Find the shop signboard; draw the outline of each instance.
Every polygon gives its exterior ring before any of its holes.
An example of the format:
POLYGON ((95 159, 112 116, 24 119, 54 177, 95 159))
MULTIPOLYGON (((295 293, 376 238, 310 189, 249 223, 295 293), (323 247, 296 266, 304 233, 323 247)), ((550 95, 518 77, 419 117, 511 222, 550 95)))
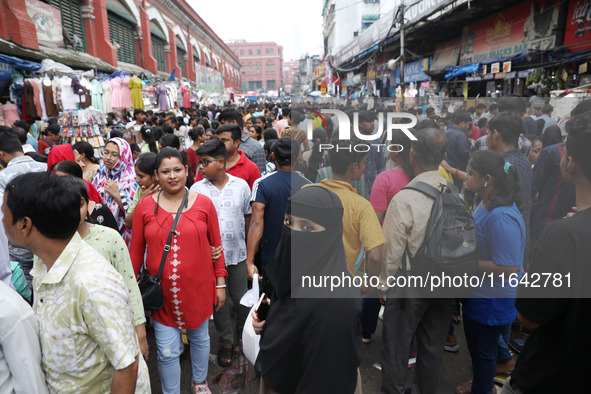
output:
POLYGON ((431 72, 438 71, 443 71, 446 67, 451 66, 456 66, 458 61, 459 56, 461 47, 461 39, 457 39, 455 40, 449 41, 442 44, 439 44, 434 55, 431 67, 431 72))
POLYGON ((516 73, 515 71, 513 72, 509 72, 505 73, 505 75, 504 79, 508 80, 510 79, 514 79, 516 77, 516 73))
POLYGON ((35 24, 39 44, 47 46, 65 48, 61 22, 61 14, 60 10, 47 4, 37 0, 26 0, 27 13, 31 19, 35 24))
POLYGON ((474 23, 466 27, 462 35, 462 48, 460 56, 460 64, 482 63, 524 54, 532 50, 544 51, 554 47, 556 42, 556 34, 558 30, 558 18, 560 2, 548 2, 544 0, 529 0, 474 23))
POLYGON ((530 71, 528 70, 524 70, 526 71, 519 71, 517 75, 518 78, 526 78, 530 75, 530 71))
POLYGON ((491 64, 491 73, 496 73, 500 71, 500 63, 499 62, 491 64))
POLYGON ((222 75, 221 73, 210 68, 204 67, 195 63, 196 82, 199 90, 215 92, 223 92, 224 88, 222 75))
POLYGON ((494 77, 494 79, 504 79, 506 74, 505 72, 499 72, 501 73, 496 73, 494 77))
POLYGON ((482 79, 482 77, 480 76, 472 76, 470 77, 466 77, 466 81, 469 82, 481 81, 482 79))
MULTIPOLYGON (((391 28, 394 23, 393 18, 400 5, 406 0, 394 0, 391 8, 381 12, 380 18, 362 32, 340 51, 334 56, 335 64, 339 65, 347 61, 357 55, 375 46, 390 36, 392 36, 399 30, 396 28, 391 28)), ((455 0, 422 0, 406 6, 405 13, 405 18, 407 26, 415 24, 435 12, 452 3, 455 0)))
POLYGON ((12 67, 9 63, 1 62, 0 63, 0 92, 3 92, 8 85, 10 84, 11 80, 12 67))
POLYGON ((489 74, 485 74, 483 77, 484 80, 490 80, 494 79, 494 74, 492 73, 487 73, 489 74))
POLYGON ((511 61, 506 61, 508 62, 503 62, 503 72, 511 72, 511 61))
POLYGON ((591 0, 571 0, 569 3, 565 30, 564 45, 568 47, 569 51, 575 51, 591 49, 591 0))
MULTIPOLYGON (((430 77, 424 73, 423 66, 423 60, 412 62, 404 65, 404 81, 405 83, 421 81, 429 80, 430 77)), ((400 84, 400 69, 396 69, 396 84, 400 84)), ((430 64, 433 58, 428 58, 429 64, 430 64)))
POLYGON ((587 72, 587 65, 588 63, 586 62, 580 65, 579 66, 579 74, 583 74, 587 72))

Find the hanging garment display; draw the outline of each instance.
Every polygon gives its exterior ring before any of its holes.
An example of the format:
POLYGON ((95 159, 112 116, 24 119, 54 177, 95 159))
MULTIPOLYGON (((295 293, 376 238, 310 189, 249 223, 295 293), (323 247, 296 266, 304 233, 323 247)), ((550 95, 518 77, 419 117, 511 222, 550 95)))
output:
POLYGON ((4 120, 4 124, 9 127, 12 127, 15 121, 20 120, 20 118, 17 105, 11 102, 7 102, 7 104, 0 106, 1 108, 4 120))
POLYGON ((101 82, 102 94, 102 109, 104 113, 108 113, 113 111, 112 104, 112 98, 111 93, 110 82, 108 79, 101 82))
POLYGON ((57 119, 59 112, 58 108, 55 104, 52 86, 52 81, 48 78, 42 79, 42 90, 47 117, 57 119))
POLYGON ((131 89, 132 108, 137 109, 145 109, 143 98, 141 93, 142 85, 142 81, 137 77, 135 76, 130 79, 128 87, 131 89))
POLYGON ((182 106, 186 108, 190 108, 190 101, 187 87, 183 86, 181 86, 181 91, 183 100, 182 102, 182 106))
POLYGON ((62 99, 61 100, 62 91, 61 86, 57 78, 53 78, 51 86, 53 95, 53 99, 59 113, 63 110, 62 99))
POLYGON ((62 106, 63 110, 68 110, 77 109, 80 99, 78 95, 74 93, 74 90, 72 86, 72 79, 66 76, 59 78, 59 82, 61 87, 61 98, 62 106))
POLYGON ((164 85, 159 85, 156 89, 156 93, 158 97, 158 103, 160 112, 161 111, 167 111, 170 109, 169 102, 167 96, 168 92, 168 88, 164 85))
POLYGON ((127 76, 122 79, 122 102, 123 108, 127 109, 132 108, 131 94, 131 90, 129 87, 130 79, 132 79, 128 76, 127 76))
POLYGON ((120 110, 126 108, 123 106, 122 89, 122 82, 121 78, 117 77, 110 80, 110 88, 112 103, 112 108, 116 110, 120 110))
POLYGON ((34 89, 30 81, 27 79, 24 83, 24 95, 23 99, 24 103, 24 107, 26 107, 26 117, 31 120, 35 120, 40 118, 37 113, 36 107, 34 103, 34 89))
POLYGON ((92 107, 101 111, 102 113, 103 109, 103 102, 102 98, 103 90, 101 84, 98 80, 97 81, 96 79, 92 81, 91 86, 91 99, 92 107))
POLYGON ((42 119, 43 115, 43 110, 41 104, 40 88, 38 83, 36 80, 30 79, 32 80, 29 80, 33 88, 33 98, 35 107, 37 112, 37 117, 42 119))

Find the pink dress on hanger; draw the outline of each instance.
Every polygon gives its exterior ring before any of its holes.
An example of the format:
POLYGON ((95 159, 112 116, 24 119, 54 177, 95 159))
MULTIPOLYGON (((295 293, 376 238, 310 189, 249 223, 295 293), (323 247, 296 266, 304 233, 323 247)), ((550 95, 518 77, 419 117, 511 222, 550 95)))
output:
POLYGON ((183 107, 188 108, 190 108, 190 102, 189 98, 188 89, 184 86, 182 86, 181 89, 182 94, 183 98, 183 107))
POLYGON ((122 83, 121 78, 117 77, 110 81, 110 86, 111 100, 112 102, 111 107, 116 110, 120 110, 126 108, 123 106, 122 95, 122 83))
POLYGON ((126 110, 133 107, 131 96, 131 90, 129 87, 130 80, 131 78, 127 76, 122 79, 123 86, 122 87, 122 100, 123 106, 126 110))

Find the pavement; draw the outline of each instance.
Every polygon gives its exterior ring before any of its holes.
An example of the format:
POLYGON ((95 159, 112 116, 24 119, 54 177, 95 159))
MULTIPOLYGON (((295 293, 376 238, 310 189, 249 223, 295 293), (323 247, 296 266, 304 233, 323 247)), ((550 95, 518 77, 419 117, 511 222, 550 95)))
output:
MULTIPOLYGON (((467 347, 462 324, 455 324, 455 332, 461 350, 457 353, 444 352, 442 364, 439 375, 438 388, 436 394, 453 394, 456 387, 463 382, 471 380, 471 361, 467 347)), ((363 384, 363 390, 364 394, 380 393, 381 371, 375 366, 380 364, 381 360, 382 336, 381 338, 382 322, 379 320, 376 332, 372 337, 372 343, 363 345, 363 359, 360 367, 363 384)), ((211 350, 208 377, 209 386, 212 393, 223 393, 213 383, 213 378, 223 370, 215 361, 218 348, 218 335, 212 320, 210 323, 211 350)), ((153 329, 149 327, 147 331, 150 348, 150 356, 148 363, 152 387, 152 393, 157 394, 162 392, 157 368, 156 349, 153 329)), ((181 357, 181 394, 191 394, 191 366, 188 346, 181 357)), ((259 392, 259 379, 254 377, 254 368, 249 363, 249 379, 248 388, 239 393, 255 394, 259 392)), ((411 387, 414 369, 409 369, 407 387, 411 387)), ((500 389, 498 385, 496 390, 500 393, 500 389)))

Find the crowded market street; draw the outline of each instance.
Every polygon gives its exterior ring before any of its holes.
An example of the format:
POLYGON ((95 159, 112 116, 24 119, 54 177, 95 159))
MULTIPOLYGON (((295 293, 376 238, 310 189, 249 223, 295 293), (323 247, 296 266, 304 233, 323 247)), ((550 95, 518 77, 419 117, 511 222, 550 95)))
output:
POLYGON ((591 342, 591 162, 591 0, 303 0, 298 2, 163 0, 0 0, 0 394, 136 393, 385 394, 527 394, 588 393, 591 342))

